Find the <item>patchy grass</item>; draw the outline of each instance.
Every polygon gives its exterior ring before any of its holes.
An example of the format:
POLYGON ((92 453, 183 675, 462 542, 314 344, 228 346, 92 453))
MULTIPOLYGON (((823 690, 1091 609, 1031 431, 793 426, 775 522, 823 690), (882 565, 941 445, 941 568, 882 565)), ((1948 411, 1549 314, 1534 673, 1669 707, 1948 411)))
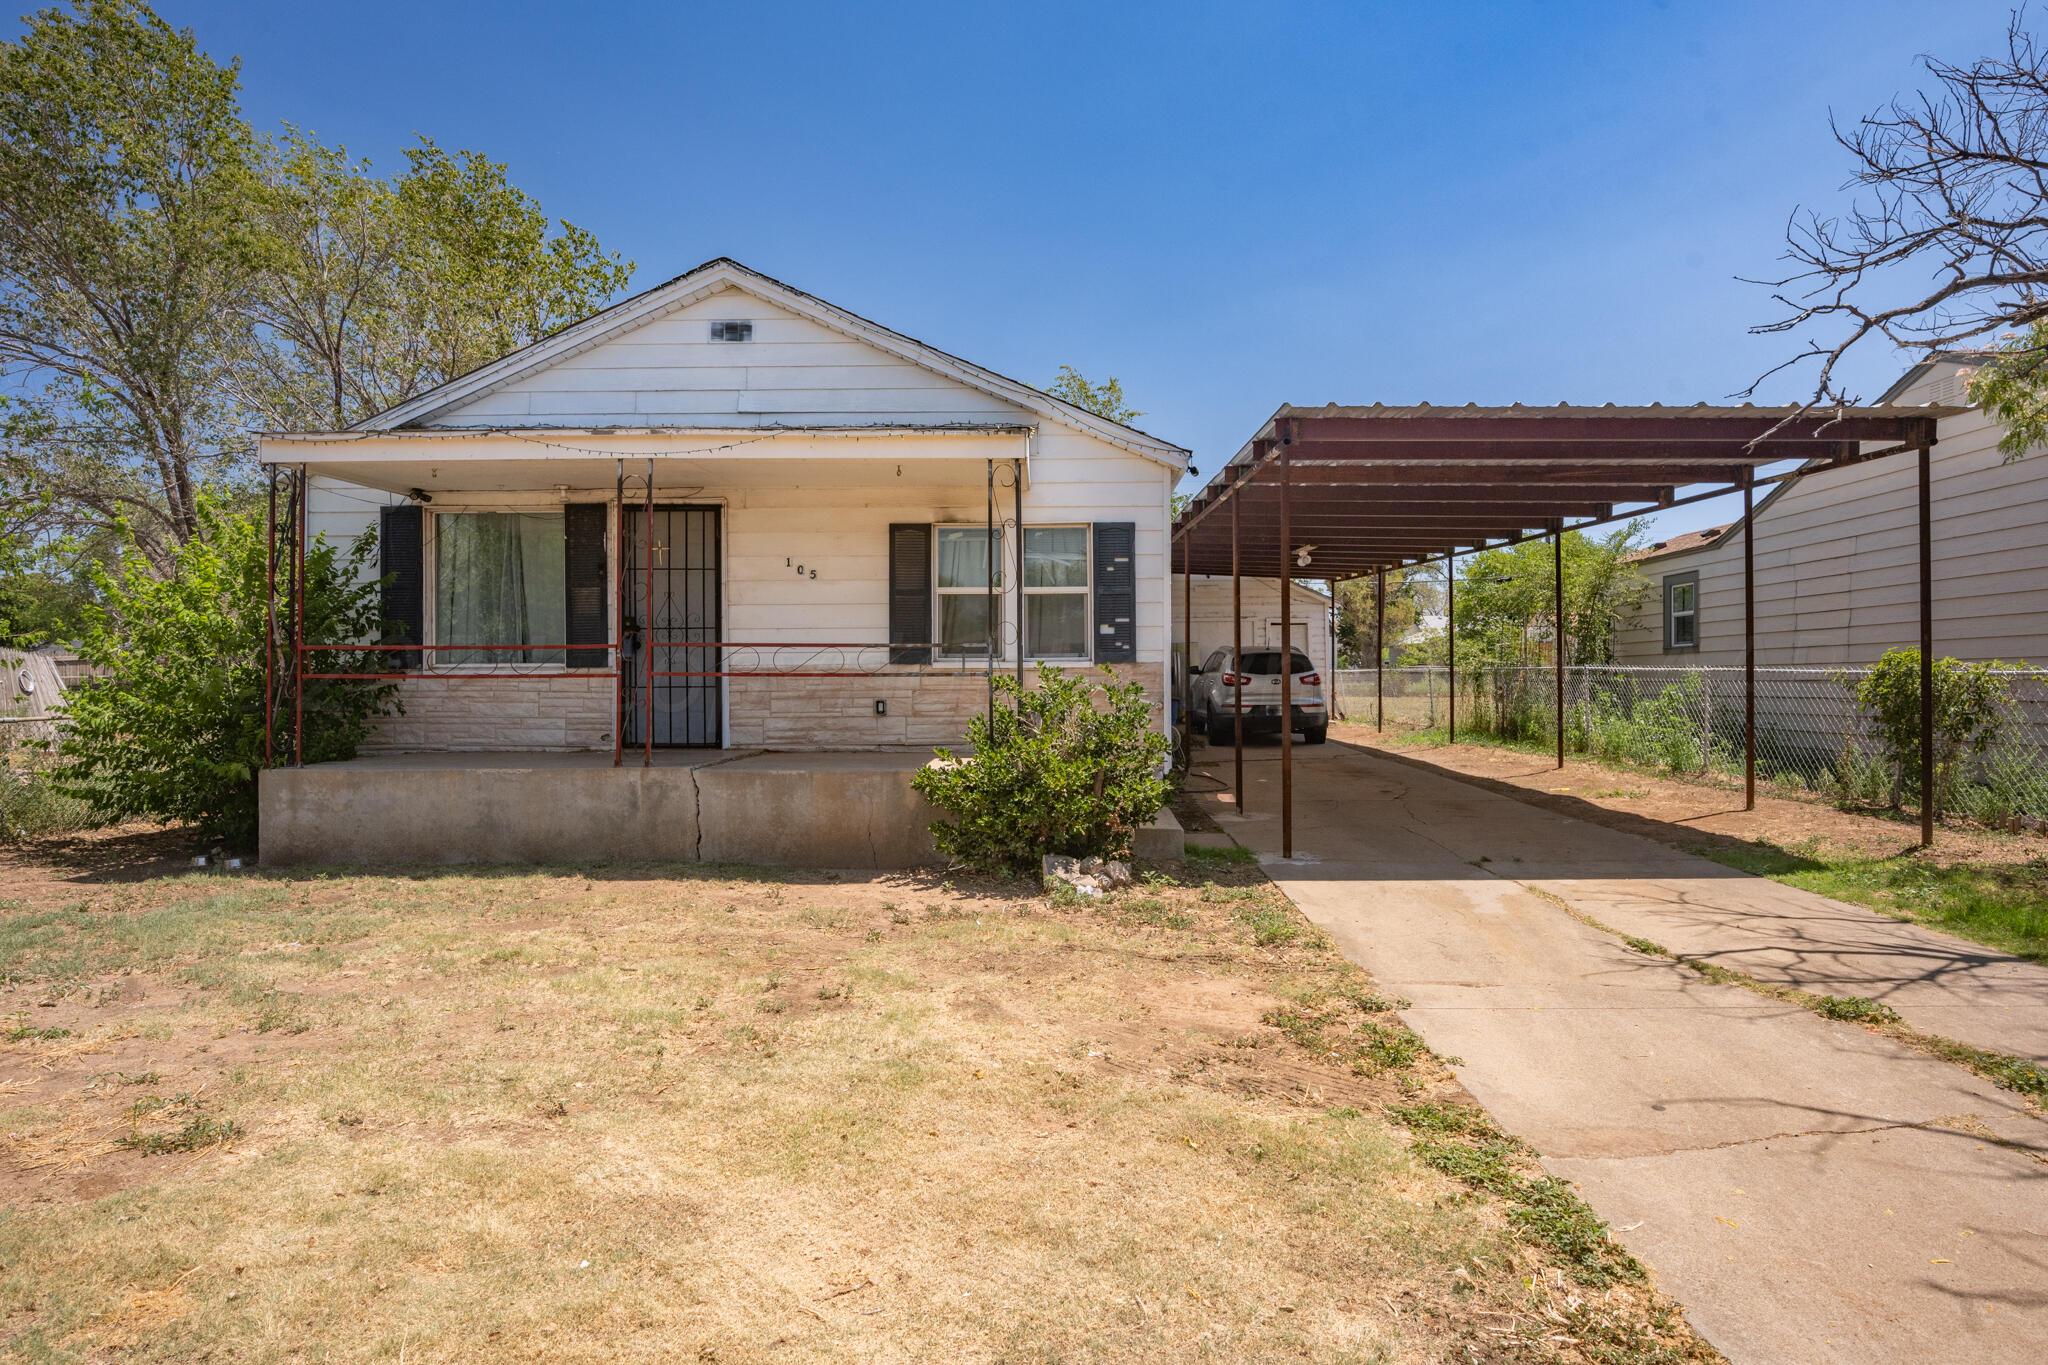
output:
POLYGON ((1210 846, 1190 843, 1185 850, 1185 857, 1189 864, 1196 867, 1209 865, 1253 866, 1257 864, 1257 853, 1252 849, 1236 844, 1210 846))
POLYGON ((0 1069, 0 1341, 25 1358, 175 1360, 289 1355, 430 1358, 866 1359, 1696 1361, 1715 1358, 1650 1287, 1611 1270, 1612 1247, 1564 1187, 1535 1178, 1374 988, 1249 865, 1197 858, 1115 895, 1065 906, 1026 886, 735 870, 651 869, 74 884, 10 868, 24 888, 0 914, 0 1016, 61 1034, 9 1040, 0 1069))
POLYGON ((1848 1022, 1892 1024, 1901 1022, 1896 1010, 1868 997, 1821 995, 1814 1000, 1813 1009, 1825 1018, 1848 1022))
POLYGON ((1699 850, 1722 864, 1964 937, 2034 961, 2048 962, 2048 862, 2003 863, 1979 862, 1945 864, 1909 854, 1885 858, 1828 858, 1815 851, 1757 843, 1699 850))
POLYGON ((1608 1238, 1606 1226, 1564 1181, 1531 1172, 1532 1156, 1522 1144, 1498 1130, 1482 1111, 1475 1108, 1429 1104, 1393 1107, 1388 1114, 1414 1131, 1413 1150, 1423 1163, 1477 1189, 1496 1195, 1510 1204, 1510 1221, 1558 1255, 1576 1281, 1591 1288, 1644 1280, 1646 1272, 1635 1259, 1608 1238))

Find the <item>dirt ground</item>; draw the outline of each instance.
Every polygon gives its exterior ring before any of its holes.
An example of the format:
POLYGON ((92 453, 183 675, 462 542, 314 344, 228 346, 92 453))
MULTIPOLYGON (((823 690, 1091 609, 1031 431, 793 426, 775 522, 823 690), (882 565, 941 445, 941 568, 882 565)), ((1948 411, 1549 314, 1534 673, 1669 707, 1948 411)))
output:
MULTIPOLYGON (((1538 805, 1684 847, 1697 848, 1718 842, 1765 842, 1784 848, 1804 846, 1825 858, 1885 858, 1913 850, 1918 846, 1918 823, 1884 816, 1844 811, 1818 801, 1777 796, 1760 785, 1755 811, 1743 811, 1741 789, 1687 782, 1570 758, 1561 772, 1550 757, 1484 744, 1437 745, 1393 730, 1382 735, 1369 725, 1339 722, 1331 727, 1332 737, 1399 757, 1404 755, 1487 782, 1538 805)), ((2016 863, 2048 860, 2048 834, 2009 833, 1943 825, 1927 859, 1941 865, 1985 862, 2016 863)))
POLYGON ((191 852, 178 835, 132 829, 13 854, 0 869, 0 1330, 15 1355, 52 1359, 582 1359, 1694 1361, 1715 1358, 1648 1283, 1584 1272, 1611 1253, 1557 1238, 1585 1232, 1514 1145, 1486 1131, 1457 1147, 1468 1100, 1358 973, 1248 865, 1215 862, 1150 868, 1147 883, 1103 901, 1060 904, 1024 886, 925 877, 660 868, 279 877, 180 872, 191 852), (1530 1233, 1528 1208, 1487 1190, 1543 1193, 1551 1240, 1530 1233))

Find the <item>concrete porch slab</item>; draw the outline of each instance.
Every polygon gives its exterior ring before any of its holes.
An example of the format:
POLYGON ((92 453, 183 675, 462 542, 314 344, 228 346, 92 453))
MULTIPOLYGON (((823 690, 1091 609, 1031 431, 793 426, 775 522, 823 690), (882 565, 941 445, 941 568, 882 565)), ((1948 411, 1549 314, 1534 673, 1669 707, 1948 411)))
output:
POLYGON ((793 754, 756 751, 660 750, 649 768, 634 754, 615 769, 610 752, 380 754, 340 763, 264 771, 259 778, 259 860, 267 866, 521 864, 670 861, 857 868, 902 868, 935 860, 928 827, 937 814, 909 785, 927 756, 922 750, 793 754))

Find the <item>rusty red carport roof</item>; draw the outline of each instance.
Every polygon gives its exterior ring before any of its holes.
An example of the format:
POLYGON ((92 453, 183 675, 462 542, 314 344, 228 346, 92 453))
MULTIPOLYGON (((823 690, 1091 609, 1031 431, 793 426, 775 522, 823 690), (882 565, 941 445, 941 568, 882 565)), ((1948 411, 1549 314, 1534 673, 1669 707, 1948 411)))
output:
POLYGON ((1934 443, 1936 420, 1962 411, 1953 407, 1891 405, 1805 410, 1793 407, 1719 406, 1340 406, 1282 406, 1175 520, 1175 566, 1197 573, 1228 574, 1232 568, 1232 511, 1240 524, 1238 565, 1246 575, 1340 579, 1629 515, 1625 508, 1650 511, 1788 477, 1760 475, 1761 467, 1795 461, 1801 473, 1839 467, 1934 443), (1290 492, 1291 536, 1285 558, 1310 546, 1308 566, 1284 565, 1279 533, 1283 470, 1290 492))

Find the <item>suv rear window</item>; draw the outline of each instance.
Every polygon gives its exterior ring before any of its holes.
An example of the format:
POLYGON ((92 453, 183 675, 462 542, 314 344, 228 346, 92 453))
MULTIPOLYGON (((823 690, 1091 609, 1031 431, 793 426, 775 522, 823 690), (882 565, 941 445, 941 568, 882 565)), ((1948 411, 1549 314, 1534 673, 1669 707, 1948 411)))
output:
MULTIPOLYGON (((1250 675, 1278 675, 1280 671, 1280 655, 1278 651, 1247 652, 1243 657, 1245 672, 1250 675)), ((1296 675, 1312 670, 1312 664, 1305 654, 1297 650, 1292 653, 1292 670, 1296 675)))

